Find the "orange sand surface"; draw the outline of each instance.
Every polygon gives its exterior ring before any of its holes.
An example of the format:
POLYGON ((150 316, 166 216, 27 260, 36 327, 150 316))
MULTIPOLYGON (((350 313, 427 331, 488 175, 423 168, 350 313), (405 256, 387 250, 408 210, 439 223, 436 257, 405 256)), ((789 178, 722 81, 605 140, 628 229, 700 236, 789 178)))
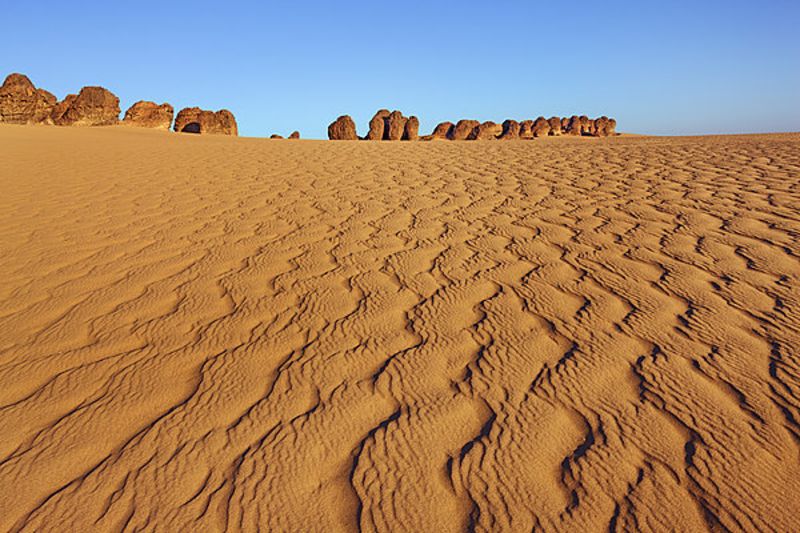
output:
POLYGON ((349 531, 660 531, 800 530, 800 138, 798 134, 680 138, 541 139, 536 141, 395 143, 292 141, 180 135, 121 127, 96 129, 2 126, 0 141, 0 530, 36 531, 349 531))

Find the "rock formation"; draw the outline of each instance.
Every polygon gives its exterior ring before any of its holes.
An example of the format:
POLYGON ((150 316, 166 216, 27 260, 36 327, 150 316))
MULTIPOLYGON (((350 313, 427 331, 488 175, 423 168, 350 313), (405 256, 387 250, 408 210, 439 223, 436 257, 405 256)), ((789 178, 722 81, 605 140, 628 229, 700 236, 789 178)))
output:
POLYGON ((458 122, 453 129, 451 135, 451 140, 465 140, 472 134, 473 130, 480 126, 480 122, 476 120, 463 119, 458 121, 458 122))
POLYGON ((78 95, 68 95, 62 103, 54 108, 52 117, 55 124, 65 126, 96 126, 113 125, 118 123, 120 111, 119 98, 105 88, 97 86, 82 87, 78 95))
POLYGON ((218 134, 238 136, 238 127, 234 115, 228 110, 224 109, 216 112, 207 110, 203 110, 196 107, 182 109, 178 114, 175 120, 174 131, 179 132, 201 134, 218 134))
POLYGON ((300 135, 299 131, 294 131, 289 135, 288 139, 300 139, 300 135))
POLYGON ((395 110, 390 113, 386 120, 386 125, 384 133, 384 140, 400 140, 403 138, 403 134, 405 130, 405 126, 408 119, 399 111, 395 110))
POLYGON ((416 116, 412 116, 407 119, 405 124, 403 133, 402 140, 415 141, 419 139, 419 121, 416 116))
POLYGON ((358 140, 355 124, 352 118, 348 115, 342 115, 328 126, 328 136, 330 140, 358 140))
POLYGON ((435 127, 432 133, 429 138, 434 140, 437 139, 449 139, 452 135, 455 125, 451 122, 447 121, 439 124, 435 127))
POLYGON ((596 136, 611 136, 616 135, 615 129, 616 125, 616 120, 612 118, 612 120, 605 116, 601 116, 593 122, 594 130, 592 134, 596 136))
POLYGON ((387 109, 378 110, 369 123, 369 130, 366 139, 369 140, 384 140, 384 133, 386 129, 386 119, 389 117, 390 113, 387 109))
POLYGON ((129 108, 125 113, 123 123, 135 126, 160 129, 169 130, 172 124, 174 113, 174 109, 170 104, 166 103, 159 105, 150 101, 138 101, 129 108))
POLYGON ((550 128, 550 136, 556 136, 560 135, 562 130, 561 125, 561 118, 556 116, 552 116, 548 121, 550 128))
POLYGON ((569 135, 577 136, 581 135, 581 121, 579 116, 574 115, 570 117, 567 125, 566 132, 569 135))
POLYGON ((284 139, 284 137, 278 134, 273 134, 268 138, 273 139, 284 139))
POLYGON ((0 90, 0 123, 26 124, 31 123, 51 123, 51 112, 57 101, 56 97, 44 89, 37 89, 27 77, 21 74, 14 73, 7 76, 0 90))
POLYGON ((533 128, 534 121, 529 119, 528 120, 524 120, 520 122, 520 126, 519 139, 534 139, 533 128))
POLYGON ((534 137, 542 137, 550 135, 551 128, 548 120, 541 116, 535 120, 533 124, 532 131, 534 137))
POLYGON ((507 119, 502 124, 502 132, 499 138, 503 140, 513 140, 519 138, 520 130, 520 123, 515 120, 507 119))
POLYGON ((473 129, 472 133, 466 138, 469 140, 495 140, 502 132, 502 126, 492 121, 485 121, 473 129))

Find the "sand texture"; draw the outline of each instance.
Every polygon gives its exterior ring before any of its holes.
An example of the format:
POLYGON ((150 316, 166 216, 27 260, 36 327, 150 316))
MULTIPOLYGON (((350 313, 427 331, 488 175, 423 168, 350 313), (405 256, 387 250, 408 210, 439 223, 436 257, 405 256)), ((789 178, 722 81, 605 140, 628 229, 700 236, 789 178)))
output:
POLYGON ((420 531, 798 531, 800 527, 800 135, 670 138, 546 139, 508 142, 394 143, 291 141, 180 135, 123 127, 93 129, 3 125, 0 141, 0 531, 420 531))

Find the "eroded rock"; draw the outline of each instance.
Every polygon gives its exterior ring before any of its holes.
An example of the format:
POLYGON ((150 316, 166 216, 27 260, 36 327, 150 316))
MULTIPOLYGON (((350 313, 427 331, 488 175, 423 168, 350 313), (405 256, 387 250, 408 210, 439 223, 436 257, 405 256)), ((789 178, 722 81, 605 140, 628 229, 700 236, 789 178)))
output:
POLYGON ((352 118, 348 115, 342 115, 328 126, 328 136, 330 140, 358 140, 355 124, 352 118))
POLYGON ((47 91, 36 88, 27 76, 17 73, 8 75, 0 89, 0 122, 18 124, 51 123, 52 111, 57 102, 56 97, 47 91))
POLYGON ((141 127, 169 130, 172 124, 174 113, 174 109, 169 103, 164 103, 159 105, 150 101, 139 101, 134 104, 126 111, 123 119, 123 123, 130 125, 141 127))
POLYGON ((199 107, 183 108, 178 114, 175 120, 174 131, 178 132, 200 134, 216 134, 238 136, 238 127, 234 116, 230 111, 225 109, 217 111, 202 110, 199 107))

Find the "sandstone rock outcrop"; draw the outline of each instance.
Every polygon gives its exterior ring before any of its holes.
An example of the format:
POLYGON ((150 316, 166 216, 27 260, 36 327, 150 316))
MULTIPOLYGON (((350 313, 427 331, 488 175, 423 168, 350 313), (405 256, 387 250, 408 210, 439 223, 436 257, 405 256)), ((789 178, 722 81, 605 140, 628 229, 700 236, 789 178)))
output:
POLYGON ((419 139, 419 121, 416 116, 412 116, 407 119, 405 124, 403 133, 402 140, 415 141, 419 139))
POLYGON ((61 101, 56 103, 52 110, 51 115, 51 122, 58 124, 60 123, 63 117, 66 112, 70 107, 75 99, 77 98, 77 94, 69 94, 61 101))
POLYGON ((273 139, 284 139, 284 137, 278 134, 273 134, 268 138, 273 139))
POLYGON ((289 135, 288 139, 300 139, 300 135, 299 131, 294 131, 289 135))
POLYGON ((435 127, 432 133, 428 138, 433 140, 440 139, 445 140, 451 137, 455 125, 451 122, 447 121, 439 124, 435 127))
POLYGON ((475 128, 474 128, 472 132, 467 138, 469 140, 496 140, 498 136, 502 133, 502 125, 496 123, 492 121, 485 121, 475 128))
POLYGON ((179 132, 201 134, 217 134, 238 136, 238 127, 234 116, 230 111, 225 109, 217 111, 202 110, 199 107, 183 108, 178 114, 175 120, 173 131, 179 132))
POLYGON ((550 118, 549 117, 548 122, 550 126, 550 136, 556 136, 560 135, 562 131, 561 124, 561 117, 554 116, 550 118))
POLYGON ((358 140, 355 124, 352 118, 348 115, 342 115, 328 126, 328 136, 330 140, 358 140))
POLYGON ((458 121, 452 131, 450 139, 453 140, 466 140, 480 124, 477 120, 463 119, 458 121))
POLYGON ((581 121, 579 116, 574 115, 570 117, 567 125, 566 132, 569 135, 577 136, 581 135, 581 121))
POLYGON ((123 123, 130 125, 142 127, 169 130, 172 124, 174 113, 174 109, 170 104, 166 103, 159 105, 150 101, 138 101, 127 110, 123 119, 123 123))
POLYGON ((400 111, 395 110, 390 113, 386 120, 386 125, 384 133, 384 140, 402 140, 407 120, 400 111))
POLYGON ((386 127, 386 119, 389 117, 390 113, 387 109, 378 110, 369 123, 369 130, 366 137, 367 140, 383 140, 386 127))
POLYGON ((550 135, 551 128, 548 120, 541 116, 535 120, 533 124, 532 131, 534 137, 542 137, 550 135))
POLYGON ((520 128, 520 124, 517 120, 508 119, 503 122, 502 127, 502 132, 499 138, 503 140, 513 140, 519 138, 520 128))
POLYGON ((42 89, 37 89, 26 75, 14 73, 7 76, 0 90, 0 123, 28 124, 33 123, 51 123, 52 110, 58 101, 54 95, 42 89))
POLYGON ((519 139, 533 139, 534 137, 533 129, 534 121, 529 119, 528 120, 524 120, 520 122, 520 126, 519 139))
POLYGON ((119 98, 105 88, 97 86, 88 86, 82 88, 77 96, 73 95, 68 95, 63 102, 63 106, 59 105, 54 109, 52 117, 55 124, 66 126, 96 126, 113 125, 118 123, 120 111, 119 98))

